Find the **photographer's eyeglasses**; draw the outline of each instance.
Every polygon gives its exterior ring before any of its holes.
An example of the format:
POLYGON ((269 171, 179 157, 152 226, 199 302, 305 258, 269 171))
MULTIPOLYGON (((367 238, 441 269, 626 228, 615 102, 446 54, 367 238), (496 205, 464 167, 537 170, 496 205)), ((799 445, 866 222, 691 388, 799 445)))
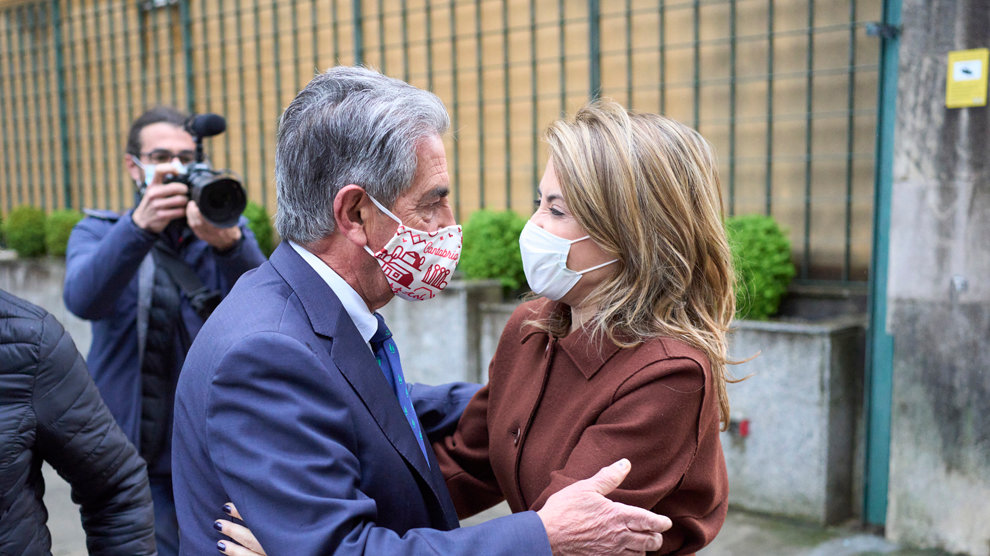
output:
POLYGON ((188 150, 184 150, 177 153, 166 149, 157 149, 147 152, 141 154, 141 156, 147 158, 151 163, 158 164, 170 163, 173 159, 178 158, 182 165, 188 165, 194 162, 196 158, 196 151, 188 150))

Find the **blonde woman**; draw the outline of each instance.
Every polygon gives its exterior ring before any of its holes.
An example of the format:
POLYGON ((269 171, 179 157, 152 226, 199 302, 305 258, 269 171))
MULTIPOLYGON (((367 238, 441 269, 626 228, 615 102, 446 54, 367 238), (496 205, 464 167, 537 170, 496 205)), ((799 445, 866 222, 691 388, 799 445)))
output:
POLYGON ((632 461, 630 476, 609 498, 669 515, 674 526, 665 533, 661 553, 693 553, 714 539, 726 516, 728 486, 718 431, 728 423, 729 406, 726 390, 726 332, 734 312, 733 271, 722 222, 720 186, 712 147, 696 131, 661 115, 630 112, 612 101, 587 105, 571 120, 557 121, 548 129, 549 161, 539 189, 536 209, 521 235, 520 246, 528 283, 541 298, 520 305, 507 324, 490 367, 489 382, 471 401, 452 436, 434 445, 450 491, 462 518, 506 499, 513 512, 541 508, 549 495, 622 456, 632 461))
MULTIPOLYGON (((507 323, 489 370, 489 382, 470 401, 453 435, 432 445, 461 519, 506 500, 513 512, 542 508, 550 495, 623 457, 632 463, 628 478, 608 497, 671 517, 674 526, 663 534, 662 554, 694 553, 714 539, 726 517, 728 486, 718 431, 728 423, 729 406, 726 391, 726 332, 734 311, 733 271, 722 223, 720 186, 712 147, 694 130, 661 115, 629 112, 612 101, 588 104, 571 120, 557 121, 546 132, 550 155, 534 212, 519 239, 527 280, 538 298, 520 305, 507 323)), ((223 521, 223 532, 250 544, 253 540, 243 528, 223 521)))

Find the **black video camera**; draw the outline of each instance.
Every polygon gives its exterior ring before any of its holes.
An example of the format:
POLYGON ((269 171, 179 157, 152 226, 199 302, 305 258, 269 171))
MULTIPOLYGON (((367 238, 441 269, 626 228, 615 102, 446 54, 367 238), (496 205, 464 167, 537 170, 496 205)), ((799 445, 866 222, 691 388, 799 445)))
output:
POLYGON ((233 174, 222 170, 213 170, 205 160, 202 144, 202 138, 220 134, 226 129, 226 121, 222 116, 215 114, 201 114, 190 118, 183 128, 193 136, 196 146, 196 159, 184 173, 166 176, 166 183, 184 183, 189 188, 189 196, 197 205, 204 218, 215 226, 223 228, 235 226, 246 205, 246 194, 241 184, 233 174))

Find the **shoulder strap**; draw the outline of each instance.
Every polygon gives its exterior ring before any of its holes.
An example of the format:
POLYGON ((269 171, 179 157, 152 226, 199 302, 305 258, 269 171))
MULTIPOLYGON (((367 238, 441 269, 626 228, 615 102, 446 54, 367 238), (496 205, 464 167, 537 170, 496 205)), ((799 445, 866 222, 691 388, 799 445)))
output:
POLYGON ((152 251, 156 264, 162 267, 182 290, 199 316, 205 321, 221 301, 221 292, 206 287, 200 278, 186 262, 178 258, 175 253, 161 242, 156 242, 152 251))

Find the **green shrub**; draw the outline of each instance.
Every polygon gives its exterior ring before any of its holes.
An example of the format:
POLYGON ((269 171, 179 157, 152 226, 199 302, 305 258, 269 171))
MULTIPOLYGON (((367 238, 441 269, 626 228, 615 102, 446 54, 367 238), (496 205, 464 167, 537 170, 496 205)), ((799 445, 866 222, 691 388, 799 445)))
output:
POLYGON ((45 214, 41 209, 30 206, 22 206, 12 209, 4 223, 4 231, 8 247, 16 251, 19 257, 23 258, 39 256, 45 254, 45 214))
POLYGON ((265 256, 269 256, 275 248, 275 234, 271 219, 266 209, 262 205, 253 202, 248 202, 243 214, 248 221, 249 226, 265 256))
POLYGON ((497 211, 482 209, 473 213, 463 227, 463 249, 458 267, 467 278, 482 279, 498 279, 507 290, 518 290, 526 284, 519 247, 519 236, 527 221, 512 211, 497 211))
POLYGON ((727 218, 726 227, 736 273, 736 317, 757 320, 765 320, 777 313, 781 301, 796 271, 791 258, 790 243, 785 233, 771 217, 760 215, 745 215, 727 218))
POLYGON ((66 252, 67 243, 72 230, 77 223, 84 217, 81 212, 71 209, 65 209, 52 212, 47 217, 45 223, 45 243, 48 254, 58 256, 64 256, 66 252))

